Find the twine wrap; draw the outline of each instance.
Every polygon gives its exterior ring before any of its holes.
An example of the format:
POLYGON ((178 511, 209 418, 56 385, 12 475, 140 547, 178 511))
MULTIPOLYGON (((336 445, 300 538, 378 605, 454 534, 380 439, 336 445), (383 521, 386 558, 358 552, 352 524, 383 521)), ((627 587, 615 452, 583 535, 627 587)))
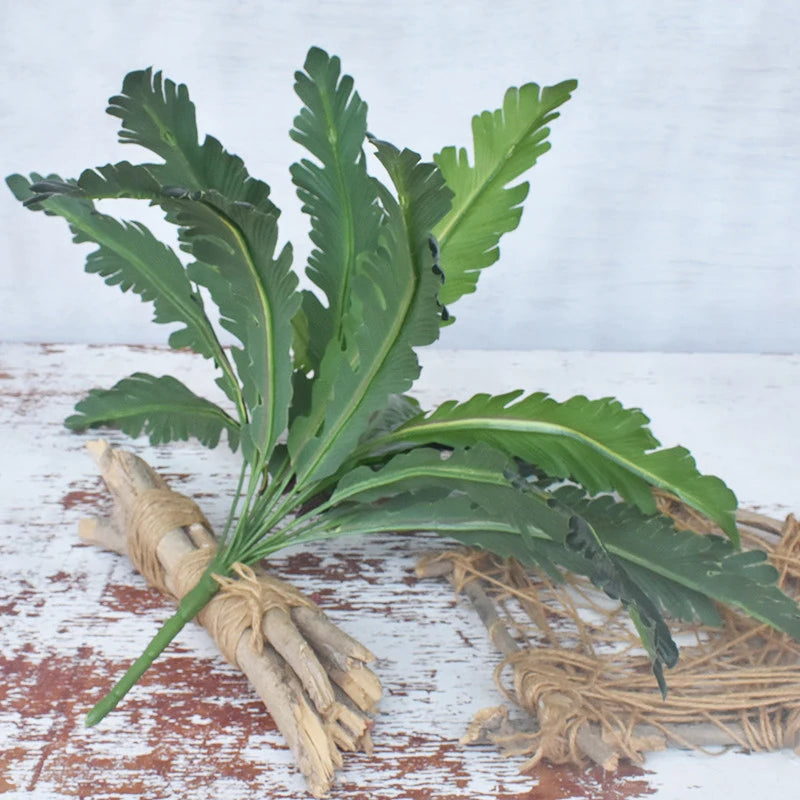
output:
MULTIPOLYGON (((175 583, 170 584, 157 554, 158 546, 165 535, 175 529, 187 528, 199 523, 206 531, 210 530, 210 525, 195 502, 190 498, 166 488, 153 488, 141 492, 137 497, 126 526, 127 540, 130 560, 147 582, 161 592, 180 599, 192 586, 181 592, 175 583)), ((209 542, 203 549, 215 546, 215 539, 208 533, 209 542)), ((180 584, 180 573, 171 578, 180 584)), ((211 559, 206 558, 203 569, 211 559)))
MULTIPOLYGON (((165 488, 153 488, 139 493, 126 525, 129 556, 134 566, 153 587, 179 600, 193 588, 207 569, 217 551, 216 541, 210 531, 210 525, 194 501, 184 495, 165 488), (174 571, 167 573, 158 557, 158 547, 165 535, 177 529, 186 532, 196 549, 182 557, 174 571)), ((265 616, 275 610, 285 611, 301 605, 314 608, 314 604, 291 586, 254 570, 249 566, 237 562, 230 567, 236 578, 213 574, 221 589, 198 615, 198 620, 214 638, 226 660, 239 668, 236 653, 242 636, 250 629, 249 644, 256 653, 264 647, 265 616)))

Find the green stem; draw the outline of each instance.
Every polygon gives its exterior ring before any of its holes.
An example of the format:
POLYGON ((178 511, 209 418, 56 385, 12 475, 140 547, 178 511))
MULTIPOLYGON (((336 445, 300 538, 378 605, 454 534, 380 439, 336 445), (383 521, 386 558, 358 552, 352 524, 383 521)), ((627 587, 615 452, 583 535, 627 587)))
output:
POLYGON ((197 615, 219 589, 219 583, 212 577, 211 572, 219 568, 220 564, 212 563, 197 583, 181 600, 177 612, 167 620, 140 656, 114 686, 88 713, 85 720, 86 727, 90 727, 101 721, 118 704, 154 661, 189 621, 197 615))
POLYGON ((247 467, 247 462, 243 461, 234 497, 222 534, 218 539, 218 548, 222 548, 226 541, 235 516, 236 510, 241 499, 245 475, 247 467))
MULTIPOLYGON (((260 495, 249 516, 248 525, 249 532, 247 538, 241 542, 241 547, 245 553, 254 541, 264 536, 276 519, 280 519, 274 512, 276 504, 283 499, 283 495, 294 474, 288 461, 278 472, 265 491, 260 495)), ((281 503, 281 508, 285 505, 281 503)), ((246 561, 246 556, 242 556, 246 561)))

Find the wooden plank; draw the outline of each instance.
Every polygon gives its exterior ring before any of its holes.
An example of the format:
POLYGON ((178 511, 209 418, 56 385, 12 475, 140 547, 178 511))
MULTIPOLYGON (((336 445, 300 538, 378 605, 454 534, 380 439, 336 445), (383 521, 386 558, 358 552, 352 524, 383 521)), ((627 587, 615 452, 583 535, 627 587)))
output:
MULTIPOLYGON (((77 520, 109 505, 82 444, 90 435, 72 435, 59 424, 89 385, 107 385, 136 369, 176 374, 198 392, 215 390, 203 360, 155 348, 5 345, 0 350, 0 423, 4 432, 0 465, 0 792, 11 798, 121 797, 186 798, 303 797, 304 786, 278 733, 241 676, 221 660, 204 631, 191 625, 118 710, 94 730, 82 728, 82 715, 140 650, 170 609, 120 558, 77 543, 77 520)), ((344 798, 560 798, 685 797, 691 786, 709 797, 785 785, 800 778, 800 759, 786 752, 750 758, 734 753, 715 759, 672 752, 651 757, 645 771, 630 768, 616 775, 541 768, 534 777, 517 775, 518 764, 489 750, 460 748, 457 742, 475 711, 502 701, 490 677, 497 659, 478 621, 443 582, 417 580, 411 575, 418 553, 443 544, 425 535, 342 541, 287 552, 273 562, 279 574, 314 596, 331 616, 375 651, 386 694, 374 732, 376 755, 348 757, 334 796, 344 798)), ((800 381, 800 357, 686 356, 538 353, 456 353, 442 350, 428 352, 419 394, 426 404, 483 390, 547 387, 560 397, 582 390, 597 395, 613 393, 648 410, 664 443, 682 441, 694 448, 703 467, 729 479, 745 501, 777 514, 798 506, 792 450, 800 432, 794 396, 800 381)), ((238 458, 223 447, 209 453, 192 442, 156 448, 111 433, 110 440, 136 448, 180 490, 197 498, 212 521, 221 524, 233 487, 238 458)))

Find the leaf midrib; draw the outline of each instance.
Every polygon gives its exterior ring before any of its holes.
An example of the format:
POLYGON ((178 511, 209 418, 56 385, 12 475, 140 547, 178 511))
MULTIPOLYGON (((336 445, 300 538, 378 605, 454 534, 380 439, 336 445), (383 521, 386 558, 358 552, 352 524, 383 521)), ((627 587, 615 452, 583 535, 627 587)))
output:
MULTIPOLYGON (((475 205, 494 182, 502 171, 503 168, 516 153, 518 149, 527 138, 544 124, 542 119, 549 113, 545 111, 543 115, 537 116, 533 123, 525 129, 523 133, 506 152, 505 157, 498 160, 497 164, 488 177, 477 189, 473 190, 459 211, 453 215, 451 222, 445 225, 437 237, 439 241, 440 248, 444 249, 450 236, 454 233, 475 205)), ((475 164, 469 168, 474 175, 477 171, 477 150, 475 156, 475 164)))
POLYGON ((391 335, 386 337, 377 357, 372 360, 372 365, 366 374, 363 380, 358 383, 357 391, 350 396, 356 399, 347 404, 335 427, 328 435, 309 466, 297 476, 297 484, 298 490, 318 466, 338 439, 341 432, 347 423, 351 419, 363 402, 368 392, 369 386, 385 364, 388 354, 398 342, 398 338, 405 325, 413 305, 413 300, 416 294, 418 282, 414 277, 413 266, 411 270, 412 279, 409 283, 400 308, 404 308, 403 313, 395 316, 395 320, 390 331, 391 335))
MULTIPOLYGON (((496 430, 505 432, 535 433, 554 436, 563 436, 581 442, 649 483, 662 488, 675 490, 674 486, 593 438, 575 429, 563 425, 521 418, 468 417, 445 421, 424 421, 414 424, 409 424, 369 443, 370 449, 380 448, 385 445, 404 441, 422 433, 427 438, 438 431, 453 429, 465 429, 496 430)), ((698 508, 706 508, 706 503, 689 492, 681 489, 680 497, 698 508)))
POLYGON ((509 485, 500 473, 472 468, 450 465, 444 460, 441 465, 436 464, 426 465, 410 466, 384 474, 383 470, 375 473, 374 477, 348 487, 341 492, 337 490, 331 498, 331 503, 337 503, 350 498, 358 494, 405 480, 423 477, 433 477, 504 486, 509 485))
POLYGON ((111 420, 118 420, 140 416, 155 412, 166 412, 170 413, 176 411, 191 412, 192 416, 204 415, 213 417, 222 420, 226 428, 232 427, 238 428, 237 422, 221 409, 206 406, 187 403, 165 402, 154 403, 150 402, 136 407, 136 409, 126 409, 125 413, 114 412, 110 414, 96 415, 87 415, 80 412, 83 422, 87 420, 89 424, 111 420))
POLYGON ((274 442, 275 430, 275 386, 277 382, 274 328, 274 321, 270 304, 260 277, 251 251, 247 241, 238 225, 223 212, 211 203, 202 202, 216 215, 231 232, 245 260, 248 270, 256 289, 263 315, 264 327, 268 362, 266 371, 267 379, 268 398, 261 397, 262 401, 268 408, 268 430, 263 442, 256 444, 259 449, 264 448, 265 452, 269 452, 274 442))
POLYGON ((339 288, 336 307, 339 311, 338 315, 331 309, 333 326, 336 340, 340 340, 343 325, 345 300, 348 296, 350 283, 355 264, 356 251, 355 242, 355 225, 350 195, 347 190, 339 146, 340 138, 327 92, 319 91, 324 111, 327 136, 327 141, 331 141, 330 136, 333 132, 336 146, 331 145, 335 172, 339 193, 345 213, 345 250, 343 279, 339 288))

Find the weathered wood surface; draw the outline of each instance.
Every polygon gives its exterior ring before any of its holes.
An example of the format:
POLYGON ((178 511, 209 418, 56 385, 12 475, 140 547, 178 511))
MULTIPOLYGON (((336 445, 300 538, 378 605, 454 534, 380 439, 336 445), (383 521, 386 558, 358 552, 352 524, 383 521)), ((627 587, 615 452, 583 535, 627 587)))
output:
MULTIPOLYGON (((0 795, 11 798, 121 797, 170 798, 294 798, 304 796, 303 784, 273 724, 240 675, 221 660, 204 631, 191 625, 118 710, 94 730, 82 728, 82 715, 143 646, 171 608, 120 558, 77 543, 77 520, 108 506, 108 499, 82 446, 89 436, 72 435, 59 424, 87 387, 108 384, 135 370, 176 374, 199 392, 214 389, 204 363, 192 357, 148 348, 6 345, 0 349, 0 478, 0 795)), ((290 551, 274 562, 279 575, 312 594, 331 616, 375 651, 386 694, 374 733, 375 755, 348 757, 335 798, 527 798, 728 797, 784 792, 800 780, 800 758, 787 752, 756 756, 731 753, 716 758, 682 753, 657 754, 641 770, 630 768, 617 775, 542 768, 533 776, 517 775, 518 764, 489 750, 460 748, 457 742, 475 710, 502 701, 490 677, 497 658, 472 610, 457 602, 445 582, 417 582, 412 573, 417 552, 442 545, 426 535, 326 543, 304 551, 290 551)), ((646 409, 662 442, 689 444, 704 470, 725 476, 744 504, 777 515, 800 509, 795 452, 800 435, 797 390, 800 385, 800 356, 761 356, 438 352, 428 353, 419 395, 428 403, 481 390, 548 389, 560 398, 581 391, 597 396, 611 394, 646 409)), ((109 439, 139 451, 180 490, 195 497, 214 523, 223 521, 238 459, 222 447, 210 454, 191 442, 155 448, 112 434, 109 439)))

